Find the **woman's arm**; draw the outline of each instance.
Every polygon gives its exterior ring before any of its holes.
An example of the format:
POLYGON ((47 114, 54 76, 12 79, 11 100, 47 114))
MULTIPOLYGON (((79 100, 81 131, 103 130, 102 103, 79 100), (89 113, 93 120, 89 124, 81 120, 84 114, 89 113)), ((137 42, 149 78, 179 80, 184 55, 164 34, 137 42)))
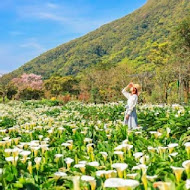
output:
POLYGON ((122 94, 128 99, 130 97, 130 93, 127 92, 127 90, 133 86, 133 83, 129 83, 122 91, 122 94))
POLYGON ((130 96, 130 93, 127 92, 127 87, 125 87, 122 91, 122 93, 128 100, 130 96))

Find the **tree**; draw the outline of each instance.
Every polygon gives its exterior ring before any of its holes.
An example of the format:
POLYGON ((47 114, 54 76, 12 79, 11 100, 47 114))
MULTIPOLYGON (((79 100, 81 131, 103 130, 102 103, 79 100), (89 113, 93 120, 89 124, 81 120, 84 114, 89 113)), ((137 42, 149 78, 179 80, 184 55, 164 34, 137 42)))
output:
POLYGON ((83 74, 81 77, 80 87, 82 95, 83 94, 85 94, 90 93, 91 97, 91 101, 99 103, 100 102, 116 101, 123 98, 122 94, 121 93, 122 88, 125 87, 130 80, 129 76, 128 76, 131 71, 130 67, 128 65, 126 61, 125 63, 121 64, 118 65, 113 68, 107 69, 109 68, 103 69, 103 68, 99 66, 90 70, 90 73, 88 69, 83 74))
POLYGON ((41 90, 29 88, 26 88, 24 89, 21 91, 20 91, 19 95, 19 99, 26 100, 37 100, 41 98, 42 96, 43 98, 44 92, 41 90))
POLYGON ((32 74, 24 74, 20 77, 18 78, 14 78, 11 82, 11 83, 14 87, 10 87, 13 89, 14 89, 15 86, 18 90, 17 95, 16 93, 17 98, 26 99, 39 99, 43 94, 43 85, 42 76, 31 73, 32 74))
POLYGON ((169 59, 171 56, 171 52, 168 50, 171 50, 167 47, 169 47, 169 43, 168 42, 160 43, 156 42, 152 44, 152 46, 151 50, 148 55, 147 59, 150 63, 154 63, 157 66, 162 66, 168 63, 169 59))
POLYGON ((46 91, 50 91, 51 94, 56 96, 56 97, 61 94, 64 93, 71 93, 76 94, 78 93, 78 89, 76 87, 77 83, 78 83, 76 79, 74 77, 70 76, 63 77, 59 76, 54 76, 49 79, 45 80, 44 85, 44 87, 46 91))
POLYGON ((14 78, 12 81, 15 86, 17 86, 20 91, 25 89, 28 88, 39 90, 41 90, 43 86, 42 76, 40 75, 36 75, 32 73, 30 74, 24 74, 20 77, 18 78, 14 78))
POLYGON ((163 67, 157 68, 156 72, 155 79, 156 84, 160 87, 160 91, 156 93, 162 93, 163 91, 163 97, 161 98, 162 102, 164 100, 165 103, 168 103, 168 100, 169 94, 171 90, 171 85, 175 80, 176 76, 175 75, 175 71, 172 70, 172 66, 173 65, 169 64, 168 65, 163 67))
POLYGON ((182 99, 182 91, 184 88, 184 101, 187 102, 190 97, 190 16, 189 16, 182 21, 180 23, 177 27, 173 37, 174 39, 173 47, 173 51, 175 54, 175 68, 178 73, 179 91, 179 100, 181 103, 182 99))
POLYGON ((18 93, 18 88, 11 82, 7 85, 6 90, 7 88, 6 95, 9 100, 12 100, 14 96, 18 93))
POLYGON ((3 101, 4 103, 5 101, 7 90, 5 86, 6 85, 1 85, 0 88, 0 96, 2 97, 3 101))

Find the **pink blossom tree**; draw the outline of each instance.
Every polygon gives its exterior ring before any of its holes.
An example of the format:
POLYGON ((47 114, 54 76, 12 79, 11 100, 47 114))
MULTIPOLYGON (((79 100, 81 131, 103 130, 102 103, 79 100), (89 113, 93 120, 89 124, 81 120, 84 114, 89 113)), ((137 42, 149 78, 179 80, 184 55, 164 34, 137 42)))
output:
POLYGON ((21 77, 12 79, 13 84, 16 86, 17 86, 18 90, 21 91, 27 88, 29 88, 33 90, 42 90, 43 85, 42 76, 40 75, 32 74, 34 73, 28 74, 24 73, 21 77))
POLYGON ((16 99, 38 99, 43 96, 44 91, 43 90, 43 85, 42 76, 31 73, 32 74, 24 74, 20 77, 12 79, 12 81, 11 81, 14 87, 15 86, 17 89, 17 94, 15 96, 16 99))

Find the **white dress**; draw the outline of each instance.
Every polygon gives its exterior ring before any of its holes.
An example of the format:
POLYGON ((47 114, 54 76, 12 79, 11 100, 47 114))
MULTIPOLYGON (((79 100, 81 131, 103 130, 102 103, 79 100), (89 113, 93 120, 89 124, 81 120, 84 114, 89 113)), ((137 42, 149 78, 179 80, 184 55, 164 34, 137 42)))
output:
POLYGON ((136 105, 138 101, 138 95, 134 94, 131 94, 127 92, 125 88, 122 91, 123 95, 128 99, 127 103, 125 107, 126 108, 124 121, 124 125, 128 125, 129 130, 130 129, 134 129, 138 127, 137 117, 136 110, 136 105), (129 115, 129 119, 127 121, 126 117, 127 113, 129 115))

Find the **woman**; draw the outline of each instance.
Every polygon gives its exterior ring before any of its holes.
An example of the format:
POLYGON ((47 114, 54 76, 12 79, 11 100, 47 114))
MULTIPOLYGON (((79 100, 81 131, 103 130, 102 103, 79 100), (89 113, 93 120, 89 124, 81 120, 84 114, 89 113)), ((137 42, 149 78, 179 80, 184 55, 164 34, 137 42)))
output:
POLYGON ((123 95, 128 99, 127 104, 125 107, 126 108, 124 121, 124 125, 128 125, 128 128, 131 129, 136 129, 138 126, 136 110, 136 106, 138 99, 138 89, 140 89, 140 86, 137 84, 129 83, 122 91, 123 95), (129 88, 131 93, 128 93, 127 90, 129 90, 129 88))

